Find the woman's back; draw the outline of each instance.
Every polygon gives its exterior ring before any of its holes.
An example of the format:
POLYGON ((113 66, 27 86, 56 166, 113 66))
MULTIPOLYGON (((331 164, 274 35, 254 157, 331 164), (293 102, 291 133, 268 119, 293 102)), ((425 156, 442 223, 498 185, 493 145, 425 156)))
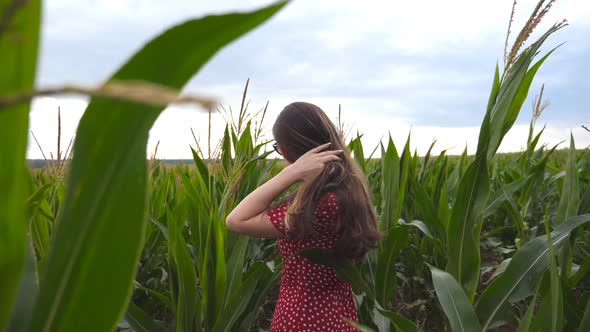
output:
MULTIPOLYGON (((330 267, 312 263, 303 256, 292 256, 305 248, 333 248, 340 234, 336 233, 336 227, 339 207, 335 194, 331 192, 325 194, 317 201, 315 209, 314 235, 298 240, 294 240, 284 237, 278 240, 279 249, 282 257, 285 262, 282 273, 280 291, 270 331, 357 331, 342 319, 344 317, 357 322, 357 312, 352 291, 350 284, 342 282, 337 276, 335 270, 330 267)), ((289 204, 283 203, 268 212, 269 219, 272 223, 281 233, 285 234, 285 216, 289 204)))

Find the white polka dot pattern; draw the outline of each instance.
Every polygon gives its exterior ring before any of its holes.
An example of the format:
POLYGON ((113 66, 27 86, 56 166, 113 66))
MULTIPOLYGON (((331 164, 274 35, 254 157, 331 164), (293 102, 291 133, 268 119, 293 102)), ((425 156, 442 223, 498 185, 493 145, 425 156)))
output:
MULTIPOLYGON (((300 256, 295 256, 286 262, 283 268, 279 295, 271 325, 270 332, 297 331, 359 331, 348 324, 341 317, 345 317, 358 322, 357 311, 352 290, 350 284, 342 282, 337 276, 333 268, 312 263, 308 260, 300 256)), ((315 214, 316 218, 314 226, 318 233, 312 237, 297 241, 284 238, 277 240, 283 261, 300 250, 307 248, 333 248, 338 236, 335 231, 335 225, 338 215, 338 206, 335 194, 330 192, 322 196, 316 205, 315 214)), ((284 203, 267 212, 273 225, 284 234, 285 230, 284 219, 288 206, 284 203)))

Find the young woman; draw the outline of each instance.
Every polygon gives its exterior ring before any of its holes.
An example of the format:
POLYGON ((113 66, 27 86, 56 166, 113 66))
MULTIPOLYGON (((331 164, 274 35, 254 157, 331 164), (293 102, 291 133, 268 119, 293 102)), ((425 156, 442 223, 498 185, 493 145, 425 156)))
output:
POLYGON ((289 164, 276 176, 258 188, 237 205, 227 218, 227 225, 230 230, 246 235, 270 238, 277 238, 281 255, 284 261, 279 295, 271 325, 271 331, 357 331, 342 318, 357 321, 357 310, 350 284, 342 282, 337 276, 333 268, 315 264, 300 256, 293 255, 304 248, 332 248, 336 254, 352 259, 360 259, 375 246, 381 235, 378 231, 375 212, 366 178, 356 163, 349 155, 340 133, 322 110, 313 104, 298 102, 289 105, 280 113, 273 127, 273 135, 276 142, 275 149, 289 164), (297 181, 299 185, 293 193, 271 208, 272 202, 297 181))

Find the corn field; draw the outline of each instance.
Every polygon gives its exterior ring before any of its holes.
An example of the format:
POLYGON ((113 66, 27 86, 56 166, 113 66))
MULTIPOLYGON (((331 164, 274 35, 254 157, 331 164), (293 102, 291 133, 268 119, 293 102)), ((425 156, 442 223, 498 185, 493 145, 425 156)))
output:
MULTIPOLYGON (((17 45, 0 23, 0 68, 8 68, 0 82, 0 184, 3 190, 0 206, 0 331, 267 331, 277 296, 282 264, 275 241, 245 237, 228 231, 225 217, 239 201, 282 169, 284 161, 270 158, 272 147, 261 135, 260 114, 249 116, 243 102, 236 121, 229 121, 213 158, 197 147, 192 152, 194 164, 169 166, 156 159, 145 161, 148 131, 166 105, 177 100, 175 93, 222 47, 263 23, 285 6, 285 1, 250 13, 218 15, 191 20, 166 30, 133 55, 102 88, 92 89, 34 90, 41 2, 0 1, 0 11, 10 12, 11 29, 20 36, 17 45), (75 91, 93 96, 76 132, 71 158, 39 169, 25 168, 29 101, 32 96, 75 91)), ((419 156, 410 149, 411 134, 404 145, 396 146, 391 138, 376 146, 363 146, 362 135, 347 138, 348 149, 368 177, 384 240, 361 262, 354 264, 323 249, 310 249, 300 253, 312 261, 334 267, 340 278, 352 283, 359 311, 360 331, 590 331, 590 169, 590 150, 577 148, 572 135, 566 149, 539 144, 544 131, 535 125, 542 108, 541 95, 534 107, 525 150, 512 154, 495 153, 520 113, 536 73, 554 50, 539 55, 542 44, 565 24, 558 23, 523 50, 520 35, 504 63, 492 72, 489 102, 481 114, 482 119, 476 155, 451 156, 444 153, 419 156)), ((198 97, 184 99, 211 107, 212 102, 198 97)), ((536 26, 533 15, 523 32, 536 26)))

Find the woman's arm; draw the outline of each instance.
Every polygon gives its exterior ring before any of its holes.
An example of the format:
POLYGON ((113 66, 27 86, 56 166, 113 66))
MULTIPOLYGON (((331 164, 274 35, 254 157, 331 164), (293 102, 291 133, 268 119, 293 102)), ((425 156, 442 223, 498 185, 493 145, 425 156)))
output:
POLYGON ((281 237, 282 235, 271 222, 266 213, 267 208, 272 204, 272 202, 294 183, 300 181, 311 181, 320 174, 326 162, 341 159, 336 155, 342 152, 338 150, 319 152, 329 146, 329 143, 318 146, 302 156, 294 163, 286 167, 276 176, 252 192, 237 205, 226 218, 226 223, 229 229, 235 232, 246 235, 273 238, 281 237))
POLYGON ((289 168, 292 166, 287 166, 277 175, 252 192, 237 205, 226 218, 226 223, 229 229, 235 232, 246 235, 273 238, 277 238, 282 236, 281 232, 271 223, 266 213, 267 208, 271 205, 274 200, 293 184, 298 181, 295 173, 289 168))

